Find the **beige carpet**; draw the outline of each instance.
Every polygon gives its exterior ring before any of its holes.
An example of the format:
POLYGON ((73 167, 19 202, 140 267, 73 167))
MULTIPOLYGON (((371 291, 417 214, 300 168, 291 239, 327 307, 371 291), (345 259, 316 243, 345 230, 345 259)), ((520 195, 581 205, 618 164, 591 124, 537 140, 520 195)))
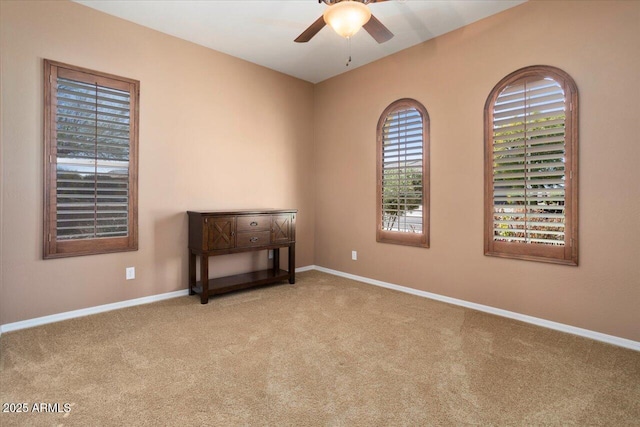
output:
POLYGON ((469 310, 312 271, 300 274, 296 285, 285 284, 212 298, 208 305, 200 305, 198 297, 184 297, 5 334, 0 339, 0 399, 2 403, 35 402, 70 404, 70 413, 0 413, 0 425, 148 426, 245 425, 329 425, 333 426, 444 425, 640 425, 640 353, 469 310))

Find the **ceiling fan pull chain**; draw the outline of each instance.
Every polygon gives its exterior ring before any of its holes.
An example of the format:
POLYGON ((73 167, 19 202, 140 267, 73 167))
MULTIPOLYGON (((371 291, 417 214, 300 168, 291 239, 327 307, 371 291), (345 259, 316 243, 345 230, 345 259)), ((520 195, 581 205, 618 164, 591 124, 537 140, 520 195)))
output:
POLYGON ((349 54, 348 59, 346 63, 346 66, 347 68, 352 61, 351 52, 351 37, 349 37, 347 38, 348 42, 348 46, 349 54))

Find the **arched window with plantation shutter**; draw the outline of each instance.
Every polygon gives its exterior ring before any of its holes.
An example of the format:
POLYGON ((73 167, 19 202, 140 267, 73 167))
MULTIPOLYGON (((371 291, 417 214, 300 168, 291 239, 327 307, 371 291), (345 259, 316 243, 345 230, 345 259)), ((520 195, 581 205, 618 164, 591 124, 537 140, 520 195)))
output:
POLYGON ((578 264, 578 154, 578 105, 577 88, 572 78, 562 70, 548 66, 531 66, 516 71, 507 76, 494 87, 485 104, 485 255, 574 265, 578 264))
POLYGON ((401 99, 394 102, 385 109, 378 122, 377 133, 377 242, 391 243, 424 247, 429 247, 429 117, 424 106, 414 99, 401 99))

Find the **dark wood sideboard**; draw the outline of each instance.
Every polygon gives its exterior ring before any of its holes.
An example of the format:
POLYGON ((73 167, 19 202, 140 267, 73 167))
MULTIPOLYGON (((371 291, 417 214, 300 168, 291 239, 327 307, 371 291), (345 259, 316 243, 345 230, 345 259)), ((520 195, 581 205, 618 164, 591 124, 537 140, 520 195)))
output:
POLYGON ((210 296, 250 287, 275 283, 287 279, 291 284, 295 284, 295 226, 297 210, 293 209, 278 210, 277 209, 263 210, 213 211, 188 211, 189 223, 189 295, 200 294, 201 304, 207 304, 210 296), (243 252, 273 250, 273 266, 269 269, 213 279, 209 279, 209 257, 243 252), (280 250, 284 247, 288 248, 288 271, 280 269, 280 250), (196 256, 200 256, 200 281, 196 280, 196 256))

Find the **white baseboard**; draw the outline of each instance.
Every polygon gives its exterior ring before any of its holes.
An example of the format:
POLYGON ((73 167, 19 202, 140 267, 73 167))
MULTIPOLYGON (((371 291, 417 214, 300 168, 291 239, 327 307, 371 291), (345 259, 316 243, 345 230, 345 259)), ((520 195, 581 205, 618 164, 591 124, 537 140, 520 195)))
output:
POLYGON ((637 351, 640 351, 640 342, 593 331, 564 324, 484 305, 415 289, 381 281, 338 271, 319 266, 312 266, 315 270, 369 284, 386 288, 435 300, 484 312, 559 331, 603 342, 637 351))
MULTIPOLYGON (((145 297, 108 304, 56 314, 2 325, 0 325, 0 336, 4 333, 61 321, 90 315, 123 308, 151 303, 177 297, 188 295, 188 289, 145 297)), ((311 270, 316 267, 312 265, 299 268, 296 268, 296 272, 302 272, 311 270)))
POLYGON ((36 318, 2 325, 0 329, 2 333, 28 328, 61 321, 69 319, 81 317, 123 308, 151 303, 181 296, 188 295, 188 289, 139 298, 108 304, 51 315, 36 318))
MULTIPOLYGON (((637 351, 640 351, 640 342, 601 333, 510 311, 445 296, 368 278, 338 271, 315 265, 304 266, 296 269, 296 273, 315 270, 361 282, 431 299, 496 315, 571 334, 588 338, 637 351)), ((128 307, 146 304, 182 296, 188 295, 188 289, 177 291, 92 307, 1 325, 0 326, 0 337, 3 333, 42 325, 128 307)))

